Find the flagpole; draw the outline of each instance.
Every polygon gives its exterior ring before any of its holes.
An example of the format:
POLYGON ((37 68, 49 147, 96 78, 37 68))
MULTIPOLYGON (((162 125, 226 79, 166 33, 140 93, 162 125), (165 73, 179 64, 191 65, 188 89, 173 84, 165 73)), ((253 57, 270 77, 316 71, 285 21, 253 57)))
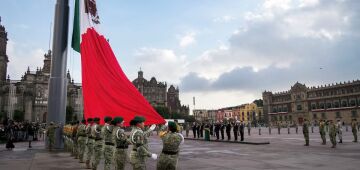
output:
POLYGON ((55 7, 55 12, 53 34, 52 54, 51 69, 51 73, 49 83, 48 108, 47 125, 53 122, 60 127, 55 130, 55 143, 54 148, 58 149, 62 149, 64 146, 62 139, 62 127, 65 122, 66 108, 67 86, 66 72, 67 54, 68 33, 69 15, 69 0, 57 0, 55 7))

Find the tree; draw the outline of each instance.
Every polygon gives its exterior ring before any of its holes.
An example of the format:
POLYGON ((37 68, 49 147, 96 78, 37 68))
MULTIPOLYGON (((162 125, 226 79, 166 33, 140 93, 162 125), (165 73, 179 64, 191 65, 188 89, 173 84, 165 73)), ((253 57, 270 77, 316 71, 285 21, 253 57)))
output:
POLYGON ((67 123, 72 121, 74 117, 74 111, 73 107, 69 106, 67 106, 66 109, 66 121, 67 123))
POLYGON ((170 117, 170 113, 169 115, 170 112, 168 108, 166 107, 161 106, 157 106, 153 108, 158 112, 156 113, 158 113, 165 119, 171 118, 170 117))
POLYGON ((16 121, 21 122, 19 121, 24 121, 25 112, 23 111, 18 110, 14 110, 14 114, 13 119, 16 121))
POLYGON ((256 107, 263 107, 263 100, 261 99, 256 99, 258 100, 254 100, 253 103, 254 103, 258 106, 256 107))

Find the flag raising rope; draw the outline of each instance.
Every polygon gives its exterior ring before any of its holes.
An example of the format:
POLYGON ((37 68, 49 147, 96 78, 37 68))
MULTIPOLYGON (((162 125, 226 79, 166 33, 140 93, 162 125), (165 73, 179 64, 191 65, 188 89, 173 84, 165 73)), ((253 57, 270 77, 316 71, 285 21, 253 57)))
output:
POLYGON ((105 37, 97 32, 97 28, 100 23, 99 17, 97 13, 96 4, 95 0, 75 0, 74 25, 72 44, 73 50, 80 52, 81 56, 83 97, 84 101, 84 118, 95 117, 100 117, 102 122, 105 116, 119 116, 124 117, 125 125, 129 125, 131 119, 138 115, 146 117, 145 125, 166 123, 165 121, 153 108, 130 81, 124 73, 117 60, 108 42, 105 37))

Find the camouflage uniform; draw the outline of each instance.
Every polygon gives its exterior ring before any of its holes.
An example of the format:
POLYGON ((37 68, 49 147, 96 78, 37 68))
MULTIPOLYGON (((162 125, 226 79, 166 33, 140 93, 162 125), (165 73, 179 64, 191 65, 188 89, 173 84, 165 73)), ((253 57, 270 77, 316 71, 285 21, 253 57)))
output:
POLYGON ((91 158, 94 152, 94 143, 95 143, 94 139, 91 134, 91 126, 89 123, 86 127, 87 142, 86 159, 86 167, 89 168, 90 168, 90 164, 91 158))
POLYGON ((357 142, 357 122, 356 121, 352 121, 351 125, 352 129, 352 132, 354 137, 354 141, 352 142, 357 142))
POLYGON ((72 136, 71 140, 72 152, 75 157, 75 159, 76 159, 80 158, 78 156, 78 150, 77 135, 78 126, 79 126, 77 123, 73 125, 72 128, 72 136))
POLYGON ((80 163, 83 163, 84 161, 84 155, 86 144, 86 125, 84 124, 80 124, 78 128, 76 136, 77 136, 78 150, 78 154, 80 163))
POLYGON ((303 124, 303 133, 305 140, 306 143, 305 146, 309 146, 309 131, 308 127, 309 129, 309 125, 308 121, 305 121, 303 124))
POLYGON ((329 126, 329 134, 330 140, 332 144, 332 148, 335 148, 336 146, 336 142, 337 144, 336 140, 336 136, 337 130, 336 126, 332 121, 329 126))
POLYGON ((49 150, 52 150, 55 140, 55 129, 58 128, 54 125, 52 124, 54 123, 50 123, 50 124, 47 128, 48 145, 49 150))
POLYGON ((337 132, 339 140, 339 143, 342 143, 342 134, 343 128, 342 127, 342 123, 339 121, 337 124, 337 132))
POLYGON ((115 169, 118 170, 124 170, 125 168, 125 164, 127 160, 127 154, 128 146, 130 143, 126 134, 125 135, 125 131, 119 127, 116 126, 113 131, 112 134, 112 140, 116 147, 114 155, 115 161, 116 162, 115 169))
POLYGON ((163 142, 163 149, 161 154, 157 163, 157 170, 175 170, 177 165, 179 154, 179 147, 183 139, 182 135, 178 133, 170 132, 169 132, 162 136, 161 137, 161 138, 163 142))
POLYGON ((322 141, 323 141, 322 144, 325 145, 326 143, 326 139, 325 126, 325 122, 321 121, 319 127, 319 129, 322 141))
POLYGON ((132 165, 134 170, 144 170, 146 169, 146 165, 145 162, 147 157, 151 157, 151 152, 148 151, 148 143, 146 135, 139 127, 134 127, 132 130, 130 138, 132 143, 133 143, 133 148, 131 152, 130 153, 130 162, 132 165))
POLYGON ((106 123, 105 124, 102 129, 101 132, 104 142, 104 159, 105 161, 104 166, 104 170, 110 170, 112 162, 113 153, 114 149, 114 144, 112 138, 113 125, 110 125, 106 123))
POLYGON ((96 170, 100 162, 103 149, 103 141, 101 135, 101 129, 102 127, 96 123, 94 123, 91 127, 91 135, 94 139, 94 145, 93 143, 94 151, 94 155, 91 160, 92 169, 95 170, 96 170))

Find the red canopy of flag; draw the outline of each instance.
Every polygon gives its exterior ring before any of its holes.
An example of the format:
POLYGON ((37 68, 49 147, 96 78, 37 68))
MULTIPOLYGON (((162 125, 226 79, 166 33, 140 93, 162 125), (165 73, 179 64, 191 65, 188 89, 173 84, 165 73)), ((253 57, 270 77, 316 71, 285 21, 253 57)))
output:
POLYGON ((125 121, 125 125, 129 125, 129 121, 138 115, 146 118, 145 125, 156 124, 161 124, 166 122, 154 109, 149 103, 140 93, 134 85, 132 84, 124 73, 117 60, 108 42, 103 36, 98 34, 93 28, 89 28, 86 33, 82 35, 81 50, 82 76, 82 81, 84 105, 84 118, 89 118, 100 117, 102 124, 104 116, 110 116, 112 117, 119 116, 123 117, 125 121))

